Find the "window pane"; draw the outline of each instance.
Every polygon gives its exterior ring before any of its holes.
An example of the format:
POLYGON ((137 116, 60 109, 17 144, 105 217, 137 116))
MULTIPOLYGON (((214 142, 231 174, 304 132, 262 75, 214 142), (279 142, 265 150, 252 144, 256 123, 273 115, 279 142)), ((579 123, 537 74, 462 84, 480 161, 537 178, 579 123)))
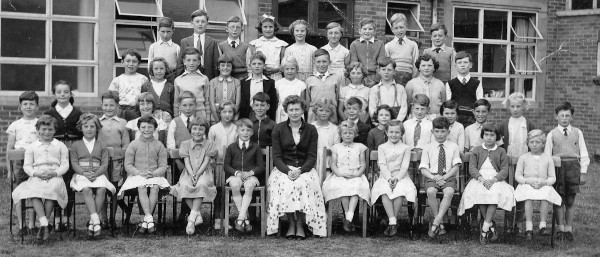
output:
MULTIPOLYGON (((181 28, 177 27, 173 32, 172 39, 172 41, 178 44, 180 44, 181 40, 192 35, 194 31, 192 28, 181 28)), ((182 51, 185 49, 181 49, 182 51)))
MULTIPOLYGON (((531 21, 535 22, 535 14, 525 13, 514 13, 513 11, 512 18, 512 25, 515 32, 517 36, 522 37, 536 37, 538 36, 533 25, 531 21)), ((511 41, 522 42, 535 42, 535 39, 518 38, 511 32, 511 41)))
POLYGON ((507 53, 506 49, 506 45, 497 45, 483 44, 483 58, 482 62, 483 66, 483 72, 496 73, 506 73, 506 57, 507 53))
POLYGON ((466 9, 456 8, 455 10, 454 27, 454 31, 455 37, 470 38, 478 38, 478 32, 479 10, 475 9, 466 9))
POLYGON ((238 0, 210 0, 206 2, 206 9, 210 16, 210 21, 215 21, 226 22, 230 16, 237 16, 243 19, 242 17, 241 8, 238 4, 238 0))
POLYGON ((511 94, 515 92, 520 92, 525 94, 526 98, 533 98, 533 91, 534 79, 532 78, 511 78, 510 81, 510 92, 511 94))
MULTIPOLYGON (((421 31, 421 26, 420 28, 418 22, 411 13, 411 9, 416 16, 417 12, 418 12, 417 5, 389 2, 387 9, 387 18, 391 23, 391 17, 396 13, 400 13, 404 14, 407 18, 407 29, 415 31, 421 31)), ((386 21, 386 34, 390 35, 394 33, 393 32, 386 21)))
POLYGON ((37 13, 46 14, 46 0, 2 0, 1 7, 1 11, 14 12, 37 13))
POLYGON ((1 26, 1 56, 8 57, 20 57, 41 58, 45 58, 45 46, 46 38, 45 21, 12 19, 1 19, 1 26))
POLYGON ((595 0, 572 0, 572 10, 591 9, 593 8, 593 1, 595 0))
POLYGON ((76 66, 52 66, 52 81, 64 80, 68 81, 72 83, 73 89, 79 92, 94 92, 94 67, 76 66))
POLYGON ((26 91, 30 90, 37 91, 45 91, 45 65, 33 65, 11 64, 0 64, 0 90, 5 91, 26 91))
POLYGON ((479 72, 478 69, 478 54, 479 52, 477 43, 454 43, 454 47, 456 51, 457 52, 464 51, 469 53, 472 57, 473 69, 472 67, 471 72, 479 72))
POLYGON ((53 24, 52 58, 57 59, 94 60, 94 32, 95 24, 91 23, 61 22, 54 21, 53 24))
POLYGON ((287 27, 296 20, 301 19, 308 21, 308 4, 309 6, 308 0, 279 0, 278 7, 278 21, 283 27, 287 27))
POLYGON ((508 13, 501 11, 490 11, 486 10, 484 13, 484 39, 503 39, 503 40, 507 39, 507 17, 508 13))
POLYGON ((85 16, 95 16, 95 0, 54 0, 53 3, 53 13, 62 15, 85 16))
POLYGON ((150 45, 155 41, 154 30, 150 27, 146 27, 130 26, 118 25, 116 32, 116 42, 118 49, 119 54, 118 56, 119 60, 121 58, 120 53, 129 48, 138 50, 143 58, 147 58, 150 45))
POLYGON ((483 89, 485 98, 505 98, 506 96, 505 92, 506 88, 506 79, 504 78, 487 78, 483 77, 481 82, 483 89))
POLYGON ((209 36, 213 37, 217 42, 221 42, 226 40, 228 36, 228 33, 224 30, 207 30, 206 33, 209 36))
MULTIPOLYGON (((162 0, 162 9, 165 17, 171 17, 174 21, 179 22, 190 22, 190 14, 196 10, 200 8, 199 0, 162 0)), ((176 42, 179 43, 179 41, 176 42)))
MULTIPOLYGON (((148 70, 147 66, 144 67, 140 66, 137 71, 137 73, 139 73, 147 77, 149 77, 148 70)), ((125 71, 124 67, 118 67, 120 66, 116 67, 115 68, 115 77, 120 75, 124 73, 125 73, 125 71)))
MULTIPOLYGON (((519 72, 518 74, 534 75, 534 71, 540 71, 536 65, 532 55, 535 56, 535 46, 517 45, 513 45, 511 53, 511 60, 516 70, 523 71, 533 71, 531 72, 519 72)), ((511 74, 515 74, 517 72, 511 67, 511 74)))
POLYGON ((156 0, 117 0, 116 3, 118 8, 117 9, 120 15, 130 15, 151 16, 161 16, 161 14, 157 4, 156 0))
POLYGON ((344 17, 348 18, 348 5, 344 3, 340 3, 324 2, 319 1, 318 6, 318 29, 326 29, 327 25, 331 22, 336 22, 341 24, 342 28, 346 28, 348 22, 344 17))

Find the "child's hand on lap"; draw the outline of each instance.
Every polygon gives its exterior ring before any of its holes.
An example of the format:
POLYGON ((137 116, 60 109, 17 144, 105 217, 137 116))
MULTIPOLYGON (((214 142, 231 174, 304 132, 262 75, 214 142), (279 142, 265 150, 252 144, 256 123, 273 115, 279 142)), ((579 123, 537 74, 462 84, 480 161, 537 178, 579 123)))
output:
POLYGON ((443 186, 446 182, 445 180, 441 179, 437 181, 436 180, 436 184, 439 186, 443 186))

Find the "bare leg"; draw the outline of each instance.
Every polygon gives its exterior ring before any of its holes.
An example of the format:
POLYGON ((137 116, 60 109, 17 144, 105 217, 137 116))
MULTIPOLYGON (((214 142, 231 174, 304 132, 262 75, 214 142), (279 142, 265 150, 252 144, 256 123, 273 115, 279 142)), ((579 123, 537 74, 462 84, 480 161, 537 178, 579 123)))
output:
MULTIPOLYGON (((232 198, 238 211, 240 216, 243 214, 241 214, 242 204, 242 196, 241 194, 242 180, 237 177, 235 177, 230 180, 229 184, 232 190, 232 198)), ((238 219, 242 219, 239 216, 238 219)))
POLYGON ((448 187, 443 189, 443 191, 444 195, 440 204, 438 212, 435 219, 433 223, 436 224, 440 224, 442 221, 451 204, 452 198, 454 194, 454 189, 450 187, 448 187))
POLYGON ((485 215, 485 221, 489 223, 492 223, 493 217, 497 208, 497 205, 488 205, 486 214, 485 215))
POLYGON ((433 225, 439 225, 439 220, 436 224, 436 220, 439 212, 439 205, 437 197, 437 194, 438 190, 433 187, 431 187, 426 190, 427 195, 427 201, 431 209, 432 213, 433 217, 434 215, 433 225))
MULTIPOLYGON (((532 222, 533 220, 533 201, 531 200, 526 200, 524 206, 526 222, 532 222)), ((546 201, 541 201, 544 202, 546 201)), ((541 209, 540 210, 541 212, 541 209)))
POLYGON ((188 207, 190 207, 190 209, 192 209, 194 200, 193 198, 185 198, 183 199, 188 207))
POLYGON ((46 216, 45 213, 44 204, 40 198, 33 198, 31 199, 34 210, 38 217, 42 217, 46 216))
POLYGON ((349 209, 349 205, 350 197, 340 197, 343 209, 344 212, 348 212, 349 209))
POLYGON ((398 217, 401 209, 403 205, 405 197, 401 196, 396 198, 393 201, 394 217, 398 217))
POLYGON ((106 197, 106 188, 97 188, 95 198, 96 208, 96 212, 100 211, 103 208, 105 199, 106 197))
POLYGON ((565 224, 565 211, 566 207, 563 202, 563 204, 562 205, 556 208, 557 222, 557 223, 560 227, 561 225, 564 226, 565 224))
POLYGON ((358 204, 359 199, 360 198, 356 195, 349 197, 349 202, 347 212, 355 213, 354 212, 358 204))
POLYGON ((83 192, 84 202, 90 215, 91 214, 96 213, 96 205, 94 200, 93 193, 92 189, 88 187, 84 188, 83 187, 82 194, 83 192))
POLYGON ((547 201, 542 200, 540 203, 540 221, 545 222, 546 222, 548 214, 548 212, 549 202, 547 201))
POLYGON ((382 195, 382 203, 384 207, 384 209, 388 217, 388 219, 391 218, 395 218, 396 216, 394 211, 394 207, 393 200, 389 198, 387 194, 383 194, 385 195, 382 195))
POLYGON ((251 203, 252 199, 253 190, 256 184, 252 181, 246 181, 244 184, 245 192, 242 198, 241 204, 241 208, 239 211, 239 219, 243 219, 244 220, 248 219, 248 209, 251 203))
POLYGON ((138 187, 138 198, 143 211, 146 216, 151 214, 150 204, 147 191, 147 187, 145 186, 142 186, 138 187))
POLYGON ((149 200, 150 213, 147 215, 152 215, 153 212, 157 204, 158 200, 158 194, 160 189, 158 185, 154 185, 151 189, 150 191, 149 200))

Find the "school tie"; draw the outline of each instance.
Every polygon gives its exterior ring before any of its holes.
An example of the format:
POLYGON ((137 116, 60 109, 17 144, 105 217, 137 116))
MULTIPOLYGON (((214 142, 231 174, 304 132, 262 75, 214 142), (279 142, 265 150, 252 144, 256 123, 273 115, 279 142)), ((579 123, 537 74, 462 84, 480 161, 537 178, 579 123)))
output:
POLYGON ((232 48, 234 48, 235 50, 236 46, 236 41, 232 41, 231 44, 232 48))
POLYGON ((421 120, 417 120, 417 125, 415 126, 414 135, 414 139, 413 137, 414 142, 414 146, 417 146, 417 144, 420 138, 421 132, 421 125, 420 127, 421 120))
POLYGON ((399 39, 398 42, 401 46, 404 42, 404 40, 403 39, 399 39))
POLYGON ((564 128, 563 130, 564 132, 564 136, 568 136, 568 132, 567 128, 564 128))
POLYGON ((322 80, 324 76, 324 74, 319 74, 318 77, 321 81, 322 80))
POLYGON ((467 82, 466 78, 463 78, 462 80, 462 84, 465 85, 467 82))
POLYGON ((186 126, 187 130, 191 133, 191 124, 190 117, 186 117, 186 126))
POLYGON ((241 150, 244 151, 248 148, 246 148, 246 143, 244 142, 243 142, 241 150))
POLYGON ((438 166, 438 174, 443 175, 445 174, 446 164, 445 151, 442 143, 439 145, 440 151, 439 149, 438 166))
POLYGON ((202 37, 198 36, 197 44, 197 48, 199 51, 200 52, 200 56, 204 55, 203 54, 203 49, 201 41, 201 38, 202 37))
POLYGON ((441 50, 441 48, 436 48, 433 50, 437 53, 439 53, 441 50))

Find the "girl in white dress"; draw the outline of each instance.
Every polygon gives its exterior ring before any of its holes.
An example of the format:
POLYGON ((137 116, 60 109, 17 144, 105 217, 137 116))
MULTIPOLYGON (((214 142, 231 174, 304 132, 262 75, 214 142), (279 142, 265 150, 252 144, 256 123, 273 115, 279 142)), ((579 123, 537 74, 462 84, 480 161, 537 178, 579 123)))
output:
MULTIPOLYGON (((324 174, 323 165, 323 148, 331 149, 331 147, 341 141, 339 132, 338 131, 338 126, 329 121, 331 115, 335 115, 335 105, 328 99, 318 99, 312 111, 317 115, 317 120, 311 124, 316 127, 318 133, 318 137, 317 160, 315 168, 318 172, 320 183, 323 181, 324 174)), ((330 168, 331 157, 328 157, 326 161, 325 168, 330 168)))
POLYGON ((339 127, 339 133, 343 143, 334 144, 332 148, 331 171, 327 176, 323 184, 323 193, 325 202, 339 198, 341 198, 343 208, 345 212, 345 218, 343 221, 343 227, 346 232, 354 231, 352 223, 354 212, 358 204, 359 198, 370 201, 370 193, 368 180, 364 174, 366 167, 366 156, 365 151, 367 147, 360 143, 354 143, 353 140, 358 134, 357 128, 355 123, 350 121, 343 121, 339 127))
POLYGON ((266 57, 266 66, 263 73, 276 81, 282 78, 280 71, 280 62, 284 55, 285 50, 288 45, 285 41, 279 39, 274 35, 279 29, 279 24, 276 22, 274 17, 264 14, 256 28, 262 36, 260 38, 253 40, 249 43, 247 58, 247 67, 251 67, 250 63, 252 60, 251 56, 253 56, 255 52, 261 51, 266 57))
POLYGON ((295 43, 286 48, 285 53, 285 57, 293 57, 297 60, 298 72, 298 80, 305 81, 313 72, 313 53, 318 49, 314 46, 306 43, 306 38, 310 31, 308 22, 304 20, 300 19, 293 22, 289 27, 290 34, 294 37, 295 43))
POLYGON ((499 208, 510 211, 515 206, 514 193, 514 188, 504 181, 508 175, 508 166, 509 160, 505 150, 497 146, 495 142, 500 135, 499 131, 493 123, 486 123, 481 130, 481 136, 484 142, 481 146, 475 147, 470 158, 469 167, 469 172, 472 178, 465 188, 464 193, 459 206, 459 216, 463 215, 466 209, 470 209, 475 205, 479 205, 479 211, 484 218, 483 225, 481 229, 480 244, 486 244, 490 241, 495 241, 498 237, 495 224, 492 220, 497 208, 499 208))
POLYGON ((298 63, 294 57, 289 56, 282 61, 281 68, 284 74, 284 78, 280 79, 275 82, 275 87, 277 90, 278 95, 279 103, 276 113, 276 123, 279 123, 283 121, 287 121, 288 116, 284 109, 283 109, 282 105, 286 97, 290 95, 297 95, 301 97, 301 99, 306 99, 305 91, 306 87, 305 83, 297 78, 296 77, 298 73, 298 63))
POLYGON ((401 121, 393 120, 388 123, 386 130, 388 141, 378 147, 378 155, 379 177, 374 184, 371 193, 371 203, 375 203, 377 199, 381 196, 383 205, 389 221, 388 227, 384 231, 385 236, 394 236, 397 232, 397 218, 405 198, 409 202, 415 202, 417 191, 415 186, 408 173, 412 147, 411 147, 400 141, 404 133, 404 128, 401 121))
POLYGON ((540 130, 533 130, 528 133, 528 144, 531 151, 521 156, 518 160, 515 173, 515 179, 519 184, 516 189, 514 195, 517 202, 525 201, 526 234, 525 235, 527 240, 531 240, 533 235, 533 201, 540 200, 540 235, 550 235, 550 231, 546 229, 546 221, 549 202, 557 205, 561 205, 562 200, 560 196, 552 186, 556 182, 555 169, 554 163, 550 155, 543 154, 546 139, 546 135, 540 130))

